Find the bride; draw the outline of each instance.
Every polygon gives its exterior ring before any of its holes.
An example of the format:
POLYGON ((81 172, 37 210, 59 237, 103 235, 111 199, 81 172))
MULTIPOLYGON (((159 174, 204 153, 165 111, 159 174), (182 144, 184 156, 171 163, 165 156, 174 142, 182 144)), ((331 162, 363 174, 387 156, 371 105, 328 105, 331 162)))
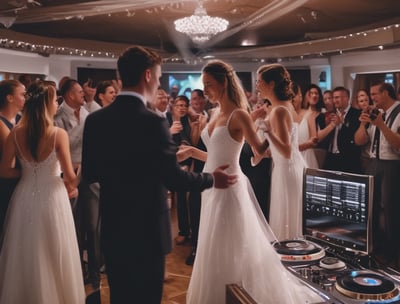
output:
POLYGON ((239 165, 239 156, 245 139, 260 156, 267 149, 268 143, 259 141, 247 108, 247 101, 238 77, 231 66, 220 60, 209 61, 203 69, 202 74, 205 93, 211 102, 219 104, 219 108, 202 132, 202 137, 208 152, 187 148, 187 156, 205 160, 204 172, 211 171, 222 164, 229 164, 228 172, 239 175, 237 183, 227 189, 211 189, 203 191, 197 252, 187 296, 187 304, 218 304, 225 303, 225 284, 236 283, 244 287, 257 303, 270 304, 274 303, 287 304, 312 303, 321 302, 321 298, 300 282, 283 266, 271 243, 276 239, 263 215, 247 177, 242 172, 239 165))
POLYGON ((56 90, 54 86, 39 83, 31 85, 20 122, 12 130, 7 140, 0 168, 0 173, 6 177, 20 178, 10 202, 5 224, 3 243, 0 258, 0 303, 62 304, 85 304, 85 292, 77 241, 71 208, 66 187, 70 190, 70 197, 78 195, 76 187, 79 181, 73 170, 69 149, 68 136, 64 130, 54 127, 53 117, 57 109, 56 90), (20 160, 22 170, 14 169, 13 164, 16 157, 20 160), (63 170, 64 182, 60 175, 60 165, 63 170))

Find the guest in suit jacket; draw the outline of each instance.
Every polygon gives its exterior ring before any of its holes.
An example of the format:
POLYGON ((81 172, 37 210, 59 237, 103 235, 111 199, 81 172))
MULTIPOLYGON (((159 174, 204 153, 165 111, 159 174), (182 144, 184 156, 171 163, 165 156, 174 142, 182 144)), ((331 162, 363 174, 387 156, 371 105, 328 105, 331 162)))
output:
MULTIPOLYGON (((186 145, 192 145, 191 138, 191 127, 189 121, 188 109, 189 107, 189 98, 185 95, 178 95, 175 99, 173 103, 172 111, 165 114, 168 121, 173 140, 179 146, 183 144, 186 145)), ((188 196, 186 191, 176 191, 177 212, 178 230, 178 236, 174 238, 177 245, 181 245, 190 239, 191 230, 190 227, 188 200, 188 196)), ((180 165, 186 170, 190 170, 191 158, 180 162, 180 165)))
POLYGON ((334 104, 337 112, 332 121, 336 126, 332 138, 323 169, 356 173, 361 173, 361 148, 355 144, 354 135, 360 124, 359 117, 362 111, 353 107, 352 107, 349 100, 349 90, 343 87, 336 87, 333 91, 334 104))
POLYGON ((112 104, 89 115, 86 119, 83 138, 82 165, 82 178, 90 183, 100 182, 100 190, 101 238, 110 289, 111 303, 161 303, 165 261, 165 254, 171 250, 171 235, 166 187, 174 191, 189 191, 193 189, 203 190, 210 187, 225 188, 236 182, 237 176, 224 173, 227 166, 218 167, 212 174, 207 173, 197 174, 181 170, 176 158, 177 147, 174 143, 170 134, 167 121, 146 107, 146 102, 154 99, 160 83, 162 59, 156 52, 140 46, 134 46, 127 49, 118 59, 118 70, 123 86, 121 91, 112 104))

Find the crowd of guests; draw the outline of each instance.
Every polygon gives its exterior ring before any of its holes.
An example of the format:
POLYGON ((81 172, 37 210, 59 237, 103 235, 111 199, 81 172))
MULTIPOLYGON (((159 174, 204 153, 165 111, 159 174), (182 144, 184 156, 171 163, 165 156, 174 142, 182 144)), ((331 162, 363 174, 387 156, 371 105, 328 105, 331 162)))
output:
MULTIPOLYGON (((101 117, 104 109, 112 104, 120 92, 129 96, 145 96, 145 107, 165 121, 172 143, 179 148, 168 162, 179 161, 178 168, 158 168, 192 180, 194 187, 180 181, 179 186, 165 184, 163 172, 159 173, 161 184, 170 188, 169 194, 177 206, 178 234, 174 239, 176 245, 190 243, 192 250, 185 262, 188 266, 195 264, 198 242, 203 189, 213 186, 206 177, 204 182, 193 178, 202 175, 207 153, 202 134, 207 131, 207 124, 222 115, 219 103, 211 103, 205 93, 218 94, 210 89, 192 89, 190 96, 173 91, 168 92, 155 81, 150 91, 147 83, 140 82, 140 91, 127 92, 135 81, 121 65, 122 83, 115 80, 104 80, 95 85, 90 81, 81 84, 75 79, 64 77, 58 84, 48 81, 36 81, 24 84, 18 80, 4 80, 0 82, 0 231, 5 249, 0 248, 0 266, 8 264, 9 255, 11 229, 18 216, 12 206, 27 198, 12 193, 22 185, 21 171, 27 170, 20 160, 41 163, 54 150, 61 165, 66 194, 70 204, 75 234, 66 241, 71 245, 76 240, 83 282, 98 290, 100 286, 100 272, 111 268, 109 274, 116 304, 126 292, 121 289, 129 283, 119 279, 123 267, 115 262, 116 252, 108 250, 105 256, 101 248, 101 227, 104 223, 100 201, 101 182, 112 187, 105 190, 115 196, 114 181, 109 181, 94 165, 102 156, 107 157, 104 153, 94 156, 89 155, 102 138, 103 126, 97 125, 97 129, 85 130, 85 122, 90 117, 101 117), (81 179, 82 155, 90 159, 81 179), (32 129, 32 119, 42 121, 42 129, 32 129), (86 132, 98 141, 85 139, 86 132)), ((374 193, 372 218, 374 255, 382 256, 386 264, 400 268, 400 241, 397 233, 400 229, 398 220, 400 195, 395 188, 400 176, 400 104, 393 85, 381 82, 372 83, 369 88, 359 89, 352 103, 349 89, 342 86, 323 92, 317 84, 309 84, 304 90, 290 79, 289 74, 281 65, 260 68, 256 85, 257 95, 248 95, 246 108, 252 120, 251 128, 262 142, 270 143, 268 149, 254 148, 256 140, 248 131, 239 131, 245 139, 240 155, 240 165, 250 182, 264 217, 268 221, 278 241, 301 236, 301 183, 302 171, 305 167, 374 175, 374 193), (290 91, 282 93, 275 87, 279 79, 290 91), (289 187, 288 196, 282 199, 283 185, 289 187), (281 101, 290 100, 283 109, 281 101), (284 212, 292 213, 288 218, 284 212)), ((102 119, 113 128, 117 125, 126 126, 114 116, 110 116, 102 119)), ((81 303, 83 289, 78 289, 72 303, 81 303)), ((0 276, 0 286, 6 286, 7 275, 12 269, 0 276)), ((4 288, 0 287, 0 302, 8 295, 4 288)), ((164 275, 164 259, 156 260, 164 275)), ((166 244, 160 252, 167 254, 172 249, 166 244)), ((118 194, 117 202, 123 204, 126 199, 118 194)), ((121 62, 131 63, 132 58, 122 58, 121 62)), ((161 196, 156 198, 167 203, 167 196, 161 196)), ((118 238, 107 242, 116 246, 118 238)), ((148 280, 157 285, 163 282, 148 280)), ((104 168, 106 173, 115 169, 104 168)), ((101 145, 110 145, 105 140, 101 145)), ((155 144, 145 141, 150 147, 155 144)), ((223 187, 228 187, 226 180, 223 187)))

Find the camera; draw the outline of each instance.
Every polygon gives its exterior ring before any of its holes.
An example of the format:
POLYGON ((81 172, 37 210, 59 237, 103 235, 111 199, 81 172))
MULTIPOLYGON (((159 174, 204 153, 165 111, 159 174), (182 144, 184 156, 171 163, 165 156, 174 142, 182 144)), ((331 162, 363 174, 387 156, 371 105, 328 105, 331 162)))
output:
POLYGON ((374 108, 369 112, 369 117, 371 120, 375 120, 376 118, 379 114, 380 113, 378 109, 374 108))

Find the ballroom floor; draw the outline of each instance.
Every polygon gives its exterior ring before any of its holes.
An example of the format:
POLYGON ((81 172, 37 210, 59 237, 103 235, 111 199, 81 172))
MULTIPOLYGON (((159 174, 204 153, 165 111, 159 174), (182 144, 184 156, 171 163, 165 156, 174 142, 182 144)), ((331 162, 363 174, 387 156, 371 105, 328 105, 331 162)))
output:
MULTIPOLYGON (((183 245, 175 245, 171 253, 166 256, 166 268, 168 275, 167 279, 165 281, 163 295, 162 304, 186 304, 186 291, 189 283, 192 267, 185 264, 186 257, 190 254, 191 248, 190 244, 187 243, 183 245)), ((100 290, 101 304, 109 304, 109 289, 106 274, 102 274, 102 277, 100 290)), ((176 209, 174 204, 172 204, 171 214, 172 232, 174 238, 177 234, 177 224, 176 209)), ((91 285, 86 285, 85 288, 88 297, 94 297, 93 293, 97 292, 91 288, 91 285)), ((99 304, 98 301, 93 301, 89 304, 99 304)))

